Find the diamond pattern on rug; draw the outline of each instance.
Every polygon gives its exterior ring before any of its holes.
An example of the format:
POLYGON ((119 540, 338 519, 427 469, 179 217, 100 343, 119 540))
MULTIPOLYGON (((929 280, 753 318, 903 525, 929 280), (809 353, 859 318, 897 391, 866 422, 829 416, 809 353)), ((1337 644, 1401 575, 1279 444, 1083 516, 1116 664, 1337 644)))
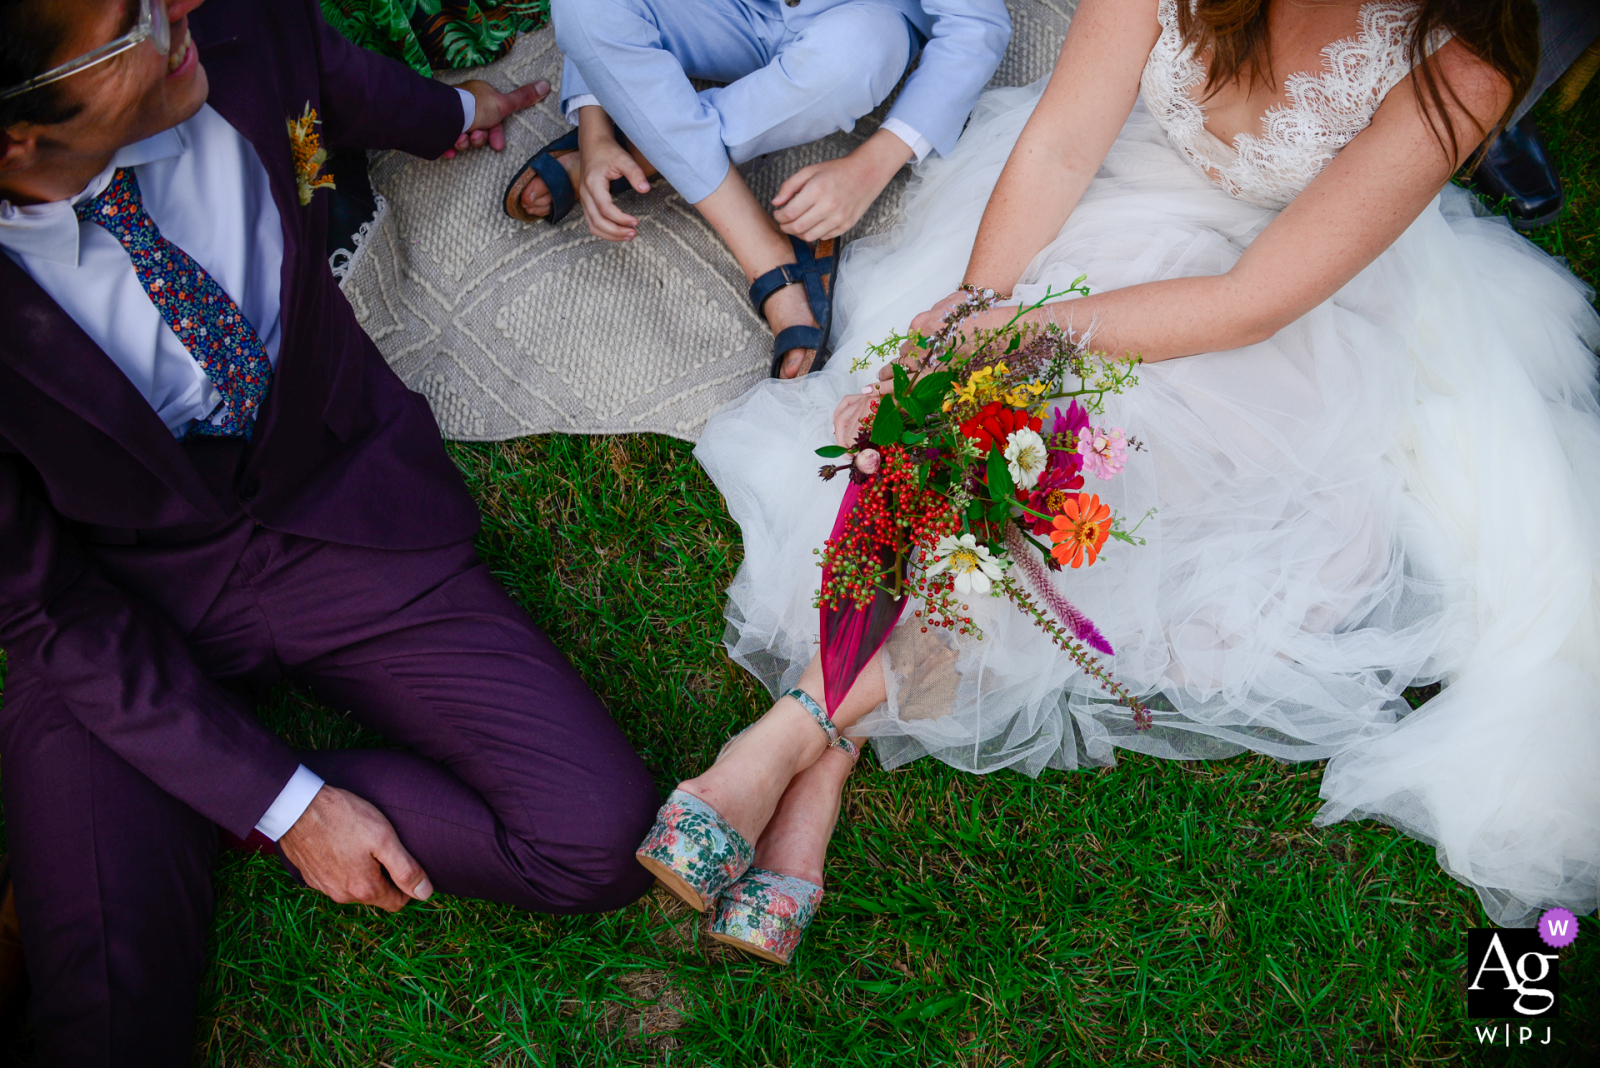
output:
MULTIPOLYGON (((359 320, 405 383, 428 399, 445 437, 458 440, 498 440, 549 432, 596 434, 655 432, 694 441, 710 415, 767 375, 772 336, 746 300, 744 274, 699 215, 663 182, 645 196, 629 195, 626 209, 642 219, 636 240, 616 245, 590 236, 578 209, 559 226, 516 224, 499 210, 505 184, 524 158, 569 128, 558 110, 561 55, 548 28, 521 38, 507 56, 490 66, 441 75, 451 84, 476 76, 505 89, 543 78, 556 87, 541 105, 511 117, 504 154, 479 150, 448 161, 421 161, 397 152, 373 155, 372 186, 388 203, 349 262, 343 285, 359 320)), ((1063 40, 1075 0, 1008 0, 1015 31, 993 85, 1026 84, 1049 72, 1063 40)), ((804 165, 843 155, 877 129, 888 103, 852 131, 751 161, 740 169, 758 197, 769 201, 783 180, 804 165)), ((903 170, 846 239, 887 230, 909 172, 903 170)))

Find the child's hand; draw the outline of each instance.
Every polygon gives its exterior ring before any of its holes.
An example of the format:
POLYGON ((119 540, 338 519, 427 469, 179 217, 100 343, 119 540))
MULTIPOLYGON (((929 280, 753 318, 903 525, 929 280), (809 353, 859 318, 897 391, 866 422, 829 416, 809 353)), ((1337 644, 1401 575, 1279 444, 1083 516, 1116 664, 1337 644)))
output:
POLYGON ((462 83, 459 88, 470 92, 475 99, 476 107, 473 125, 458 138, 453 147, 445 152, 441 158, 448 159, 471 148, 487 145, 496 151, 503 151, 506 143, 502 125, 505 119, 516 112, 542 101, 550 90, 549 83, 543 80, 518 87, 504 94, 485 81, 473 79, 462 83))
POLYGON ((895 134, 881 129, 847 156, 803 168, 785 181, 771 203, 778 209, 773 215, 783 231, 809 242, 837 236, 852 227, 882 191, 890 179, 912 156, 911 149, 895 134))
POLYGON ((617 178, 626 178, 637 192, 646 193, 651 189, 643 169, 628 151, 617 141, 612 123, 601 108, 591 105, 580 109, 580 144, 581 178, 578 184, 578 194, 590 232, 596 236, 610 241, 629 241, 637 235, 638 219, 617 208, 610 191, 610 183, 617 178))

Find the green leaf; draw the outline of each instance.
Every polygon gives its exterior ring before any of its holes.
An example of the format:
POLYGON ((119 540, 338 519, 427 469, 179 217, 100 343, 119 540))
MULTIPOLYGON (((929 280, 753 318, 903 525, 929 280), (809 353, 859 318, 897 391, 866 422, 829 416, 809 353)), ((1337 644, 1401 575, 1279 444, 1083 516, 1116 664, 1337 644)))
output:
POLYGON ((824 458, 835 458, 846 454, 849 449, 836 445, 828 445, 815 450, 817 455, 824 458))
POLYGON ((968 505, 966 517, 966 529, 969 530, 982 522, 984 513, 982 503, 977 500, 972 500, 968 505))
POLYGON ((907 431, 902 434, 900 440, 901 444, 908 445, 914 445, 921 444, 927 440, 927 435, 924 433, 907 431))
POLYGON ((853 985, 865 992, 878 995, 884 995, 901 992, 909 985, 903 980, 847 980, 853 985))
POLYGON ((896 394, 903 396, 911 390, 909 377, 902 365, 897 362, 891 365, 892 377, 896 394))
POLYGON ((1020 347, 1022 339, 1021 334, 1014 334, 1011 339, 1005 351, 1007 355, 1014 352, 1020 347))
POLYGON ((991 448, 987 465, 987 479, 990 495, 992 500, 1009 502, 1013 495, 1015 485, 1002 452, 997 448, 991 448))
POLYGON ((904 424, 897 406, 892 403, 882 403, 874 420, 870 438, 873 444, 883 446, 896 443, 904 430, 904 424))
POLYGON ((941 398, 953 380, 954 375, 947 371, 937 371, 925 375, 919 379, 912 391, 912 395, 920 402, 930 408, 941 398))
POLYGON ((926 418, 928 412, 926 407, 910 392, 896 392, 894 395, 900 406, 913 421, 919 423, 926 418))

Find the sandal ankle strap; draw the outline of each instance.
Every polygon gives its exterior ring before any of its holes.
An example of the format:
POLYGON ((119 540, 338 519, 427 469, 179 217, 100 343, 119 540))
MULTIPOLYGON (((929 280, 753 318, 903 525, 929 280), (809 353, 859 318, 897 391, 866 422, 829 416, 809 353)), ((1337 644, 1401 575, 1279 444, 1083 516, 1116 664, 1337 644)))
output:
POLYGON ((809 694, 797 687, 786 692, 784 696, 790 697, 800 703, 826 733, 830 745, 837 744, 840 740, 840 736, 826 713, 809 694))
POLYGON ((755 279, 749 287, 748 298, 758 313, 764 315, 764 304, 777 291, 788 286, 805 283, 802 264, 797 263, 786 263, 774 268, 755 279))
POLYGON ((852 760, 858 760, 860 755, 859 747, 846 736, 840 735, 835 743, 835 747, 839 748, 852 758, 852 760))

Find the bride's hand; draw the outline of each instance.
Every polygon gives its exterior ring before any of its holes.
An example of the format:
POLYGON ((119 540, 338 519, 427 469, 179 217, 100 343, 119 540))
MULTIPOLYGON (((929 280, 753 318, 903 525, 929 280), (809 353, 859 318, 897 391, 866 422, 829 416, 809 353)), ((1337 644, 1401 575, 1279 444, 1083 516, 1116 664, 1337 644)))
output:
MULTIPOLYGON (((897 359, 879 369, 877 382, 871 384, 860 393, 847 396, 841 400, 834 413, 835 442, 844 448, 852 445, 858 436, 860 422, 870 413, 872 401, 894 390, 892 364, 899 363, 914 379, 925 367, 927 357, 920 347, 909 340, 902 345, 897 359)), ((911 333, 931 336, 943 328, 944 321, 954 307, 967 299, 967 293, 958 290, 939 300, 929 309, 916 316, 910 325, 911 333)))
POLYGON ((836 444, 847 448, 854 444, 858 436, 861 422, 869 416, 872 403, 881 396, 893 392, 894 386, 890 365, 886 365, 879 371, 879 381, 870 384, 861 391, 844 397, 837 406, 833 418, 836 444))
POLYGON ((958 290, 934 303, 932 307, 916 316, 910 324, 910 332, 931 336, 939 332, 943 327, 945 319, 954 307, 967 299, 967 293, 958 290))

